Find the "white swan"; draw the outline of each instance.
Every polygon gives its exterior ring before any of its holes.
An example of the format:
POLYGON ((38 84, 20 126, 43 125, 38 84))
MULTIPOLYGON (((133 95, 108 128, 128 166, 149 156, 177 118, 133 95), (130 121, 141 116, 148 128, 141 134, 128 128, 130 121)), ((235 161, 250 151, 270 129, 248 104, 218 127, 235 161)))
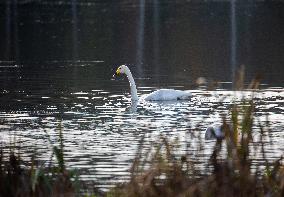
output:
MULTIPOLYGON (((190 98, 191 97, 191 93, 187 91, 176 90, 172 89, 159 89, 161 90, 157 90, 147 95, 143 96, 143 99, 147 101, 160 101, 179 100, 186 100, 190 98)), ((116 75, 125 74, 126 74, 130 84, 131 95, 131 99, 134 100, 138 100, 138 98, 136 86, 135 82, 129 68, 125 65, 122 65, 118 67, 116 71, 116 75)))
POLYGON ((221 139, 225 138, 225 132, 233 132, 233 126, 230 122, 229 124, 227 123, 219 124, 221 123, 215 123, 207 127, 207 128, 205 132, 205 140, 217 139, 221 139))
POLYGON ((223 129, 223 125, 221 124, 216 123, 211 125, 206 129, 205 135, 205 139, 207 140, 214 139, 223 139, 225 135, 223 129))

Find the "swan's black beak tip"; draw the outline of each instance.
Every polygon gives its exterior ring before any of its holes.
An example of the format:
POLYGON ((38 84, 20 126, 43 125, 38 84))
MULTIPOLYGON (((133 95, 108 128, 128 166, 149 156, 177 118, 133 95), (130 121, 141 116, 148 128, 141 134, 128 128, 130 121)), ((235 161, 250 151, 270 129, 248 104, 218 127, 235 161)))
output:
POLYGON ((113 75, 112 78, 114 79, 118 76, 120 75, 120 69, 119 67, 113 75))
POLYGON ((119 73, 117 72, 116 72, 112 75, 112 79, 116 79, 117 77, 118 75, 119 77, 119 73))

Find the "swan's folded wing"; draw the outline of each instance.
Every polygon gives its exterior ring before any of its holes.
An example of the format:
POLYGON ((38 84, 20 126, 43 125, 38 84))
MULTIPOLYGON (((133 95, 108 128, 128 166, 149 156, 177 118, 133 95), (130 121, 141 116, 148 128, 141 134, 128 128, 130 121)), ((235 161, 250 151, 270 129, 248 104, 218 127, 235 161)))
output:
POLYGON ((190 98, 191 97, 191 93, 187 91, 176 90, 172 89, 161 89, 156 91, 155 91, 151 93, 144 98, 144 100, 149 101, 158 101, 181 100, 185 100, 190 98))

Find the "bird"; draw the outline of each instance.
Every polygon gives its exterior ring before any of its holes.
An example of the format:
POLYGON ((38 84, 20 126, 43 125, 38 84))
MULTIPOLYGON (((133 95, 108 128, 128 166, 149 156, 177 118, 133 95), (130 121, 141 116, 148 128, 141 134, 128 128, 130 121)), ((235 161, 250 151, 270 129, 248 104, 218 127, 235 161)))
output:
POLYGON ((223 129, 223 125, 218 123, 214 123, 216 124, 213 124, 207 127, 205 133, 205 138, 206 140, 215 139, 223 139, 225 135, 223 129))
POLYGON ((206 128, 205 135, 205 140, 218 139, 220 140, 225 138, 225 134, 226 132, 231 133, 233 132, 234 128, 232 123, 221 123, 223 124, 218 123, 214 123, 210 125, 206 128))
MULTIPOLYGON (((178 90, 172 89, 159 89, 147 95, 143 95, 141 98, 146 101, 167 101, 182 100, 186 100, 190 99, 192 95, 191 92, 187 91, 178 90)), ((129 68, 125 65, 122 65, 118 67, 115 73, 115 75, 125 74, 127 77, 129 81, 130 85, 131 96, 131 100, 135 101, 139 100, 137 93, 137 90, 135 82, 131 72, 129 68)))

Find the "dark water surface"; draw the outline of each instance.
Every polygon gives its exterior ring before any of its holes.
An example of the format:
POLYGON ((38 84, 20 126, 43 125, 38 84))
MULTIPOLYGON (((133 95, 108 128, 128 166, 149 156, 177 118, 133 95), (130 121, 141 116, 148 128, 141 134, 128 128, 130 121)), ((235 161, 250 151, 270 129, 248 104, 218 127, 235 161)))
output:
MULTIPOLYGON (((243 96, 250 97, 251 91, 239 92, 231 91, 233 72, 240 65, 245 65, 247 83, 259 72, 263 75, 261 89, 256 95, 257 108, 256 121, 265 121, 268 114, 273 132, 271 136, 272 145, 268 140, 266 145, 268 158, 272 161, 283 153, 284 141, 283 123, 284 111, 284 74, 284 4, 278 2, 270 3, 262 2, 246 4, 240 3, 233 5, 228 2, 202 3, 190 3, 171 1, 123 1, 119 2, 91 1, 73 1, 66 3, 51 1, 42 1, 42 3, 0 4, 0 92, 1 96, 0 109, 1 127, 0 140, 5 145, 14 140, 21 145, 24 156, 30 156, 36 147, 40 161, 47 161, 50 156, 51 145, 45 132, 49 134, 52 141, 56 142, 60 124, 64 134, 66 164, 71 168, 79 168, 84 180, 96 181, 101 188, 107 188, 115 183, 128 179, 130 165, 141 137, 145 137, 145 148, 149 148, 151 142, 155 142, 160 133, 173 139, 178 136, 181 142, 180 154, 185 153, 185 148, 189 143, 190 156, 202 171, 206 166, 214 141, 205 141, 203 137, 206 127, 213 122, 220 122, 222 114, 227 114, 232 101, 240 102, 243 96), (130 101, 128 80, 111 79, 116 67, 123 63, 130 65, 138 87, 139 96, 160 88, 171 88, 192 90, 193 96, 191 100, 182 102, 140 102, 134 111, 130 101), (209 81, 219 81, 217 91, 206 91, 198 88, 194 83, 198 77, 204 77, 209 81), (200 140, 203 145, 203 150, 198 149, 200 140)), ((260 165, 264 162, 260 155, 255 154, 255 163, 260 165)), ((254 137, 258 136, 260 129, 256 127, 254 137)))

